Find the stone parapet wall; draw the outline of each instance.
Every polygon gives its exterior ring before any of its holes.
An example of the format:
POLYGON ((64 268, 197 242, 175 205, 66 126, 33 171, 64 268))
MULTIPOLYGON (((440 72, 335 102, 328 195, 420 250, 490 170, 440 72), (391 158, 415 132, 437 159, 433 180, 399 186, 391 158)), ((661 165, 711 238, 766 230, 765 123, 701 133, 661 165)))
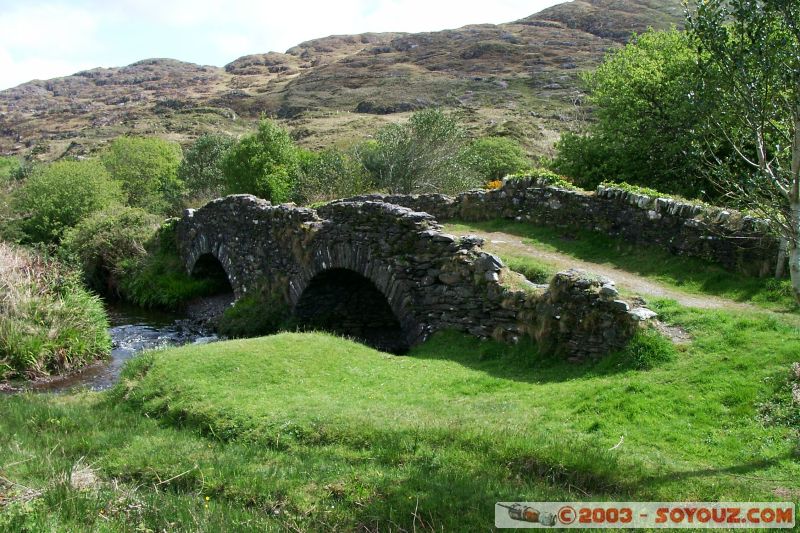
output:
POLYGON ((548 286, 529 286, 512 291, 505 281, 520 276, 509 271, 499 258, 482 250, 483 239, 471 236, 459 238, 446 234, 433 215, 385 202, 345 201, 329 204, 316 210, 284 205, 278 207, 249 195, 236 195, 213 201, 199 210, 187 210, 178 225, 178 248, 190 274, 199 258, 209 253, 221 262, 238 297, 260 291, 283 300, 292 310, 312 281, 321 274, 338 268, 354 272, 372 282, 385 298, 401 326, 405 339, 411 346, 438 330, 453 329, 513 343, 524 335, 535 339, 543 351, 577 359, 597 358, 626 344, 642 321, 654 316, 648 309, 637 308, 620 299, 612 282, 573 270, 557 274, 548 286))
POLYGON ((437 194, 415 195, 366 195, 353 198, 346 201, 382 201, 429 213, 441 221, 453 220, 476 221, 505 218, 568 230, 591 230, 635 244, 657 246, 674 254, 699 258, 716 263, 729 270, 762 277, 773 272, 778 252, 778 240, 769 232, 766 222, 737 212, 679 200, 634 193, 620 188, 599 186, 596 193, 552 186, 544 182, 528 178, 505 180, 501 189, 470 191, 453 197, 437 194))

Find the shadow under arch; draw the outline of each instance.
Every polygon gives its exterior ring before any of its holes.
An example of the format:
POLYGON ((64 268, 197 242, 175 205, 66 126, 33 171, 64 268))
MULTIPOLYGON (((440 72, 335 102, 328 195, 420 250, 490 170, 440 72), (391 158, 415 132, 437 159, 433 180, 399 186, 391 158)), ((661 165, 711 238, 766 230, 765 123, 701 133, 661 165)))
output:
POLYGON ((302 290, 294 306, 293 315, 296 324, 301 327, 328 331, 353 338, 382 351, 398 354, 405 354, 418 339, 418 329, 406 312, 401 311, 399 316, 384 292, 372 281, 364 275, 349 268, 334 267, 321 270, 310 278, 302 290))
POLYGON ((199 255, 191 267, 190 272, 190 277, 206 280, 209 284, 209 294, 229 294, 233 295, 234 289, 227 272, 220 260, 211 252, 207 252, 199 255))

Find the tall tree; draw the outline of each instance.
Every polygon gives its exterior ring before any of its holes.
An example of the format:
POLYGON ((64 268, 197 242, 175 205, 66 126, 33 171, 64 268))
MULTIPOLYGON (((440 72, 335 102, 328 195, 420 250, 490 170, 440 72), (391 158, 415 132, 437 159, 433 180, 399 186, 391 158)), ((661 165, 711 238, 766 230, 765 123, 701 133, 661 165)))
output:
POLYGON ((198 138, 185 153, 177 172, 179 179, 183 181, 188 194, 196 198, 208 199, 220 195, 225 188, 225 177, 222 165, 223 160, 236 142, 232 137, 222 134, 207 134, 198 138))
POLYGON ((243 138, 229 150, 220 164, 225 177, 225 192, 231 194, 243 193, 252 194, 276 203, 285 202, 290 199, 294 190, 300 166, 299 152, 287 131, 274 122, 265 119, 260 122, 258 131, 243 138))
POLYGON ((595 71, 583 75, 588 92, 587 103, 593 107, 593 121, 584 135, 568 133, 563 135, 557 146, 556 170, 573 178, 583 187, 592 188, 604 180, 624 181, 690 197, 700 197, 710 189, 701 171, 705 164, 703 154, 707 148, 703 128, 704 116, 712 112, 712 101, 700 90, 697 54, 686 35, 674 29, 670 31, 650 31, 634 37, 624 48, 612 52, 595 71))
POLYGON ((751 172, 746 176, 729 173, 721 177, 721 184, 727 188, 730 196, 742 202, 766 219, 788 245, 793 292, 800 303, 800 3, 796 0, 696 0, 687 11, 688 31, 700 51, 701 67, 706 78, 712 80, 715 97, 721 102, 724 116, 720 118, 729 125, 725 135, 739 159, 747 164, 751 172))
POLYGON ((182 193, 182 183, 176 174, 182 154, 180 145, 155 137, 117 137, 102 155, 102 160, 114 180, 120 181, 131 206, 143 208, 150 212, 159 214, 176 213, 180 204, 182 193))

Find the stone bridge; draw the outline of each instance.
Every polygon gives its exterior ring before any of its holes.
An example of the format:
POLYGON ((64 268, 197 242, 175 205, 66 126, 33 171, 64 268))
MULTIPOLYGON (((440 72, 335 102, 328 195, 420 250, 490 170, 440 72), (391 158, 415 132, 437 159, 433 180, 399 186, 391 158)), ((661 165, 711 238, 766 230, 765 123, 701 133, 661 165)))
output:
POLYGON ((178 224, 178 247, 188 273, 222 267, 237 299, 250 295, 267 305, 284 305, 300 325, 330 329, 386 348, 386 337, 392 337, 390 351, 401 352, 438 330, 453 329, 512 343, 527 335, 536 340, 541 351, 579 359, 598 357, 627 343, 640 321, 652 315, 647 309, 633 307, 619 298, 613 282, 576 271, 559 272, 548 285, 535 285, 506 268, 498 257, 483 251, 481 238, 449 236, 431 215, 388 203, 361 201, 331 203, 315 210, 287 205, 275 206, 251 195, 235 195, 213 201, 198 210, 187 210, 178 224))

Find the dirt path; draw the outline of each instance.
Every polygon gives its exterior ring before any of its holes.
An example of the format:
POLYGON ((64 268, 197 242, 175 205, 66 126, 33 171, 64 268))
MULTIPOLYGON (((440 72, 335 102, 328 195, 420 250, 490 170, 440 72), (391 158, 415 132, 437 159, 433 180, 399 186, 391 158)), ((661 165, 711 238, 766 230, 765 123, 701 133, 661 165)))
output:
POLYGON ((559 269, 576 268, 607 277, 614 281, 620 289, 645 297, 652 297, 674 299, 683 306, 709 309, 736 309, 766 311, 758 306, 709 295, 700 295, 684 292, 639 275, 603 264, 584 261, 565 254, 523 243, 520 237, 508 233, 479 231, 472 228, 467 232, 485 239, 484 250, 501 255, 507 254, 528 255, 553 265, 559 269))

